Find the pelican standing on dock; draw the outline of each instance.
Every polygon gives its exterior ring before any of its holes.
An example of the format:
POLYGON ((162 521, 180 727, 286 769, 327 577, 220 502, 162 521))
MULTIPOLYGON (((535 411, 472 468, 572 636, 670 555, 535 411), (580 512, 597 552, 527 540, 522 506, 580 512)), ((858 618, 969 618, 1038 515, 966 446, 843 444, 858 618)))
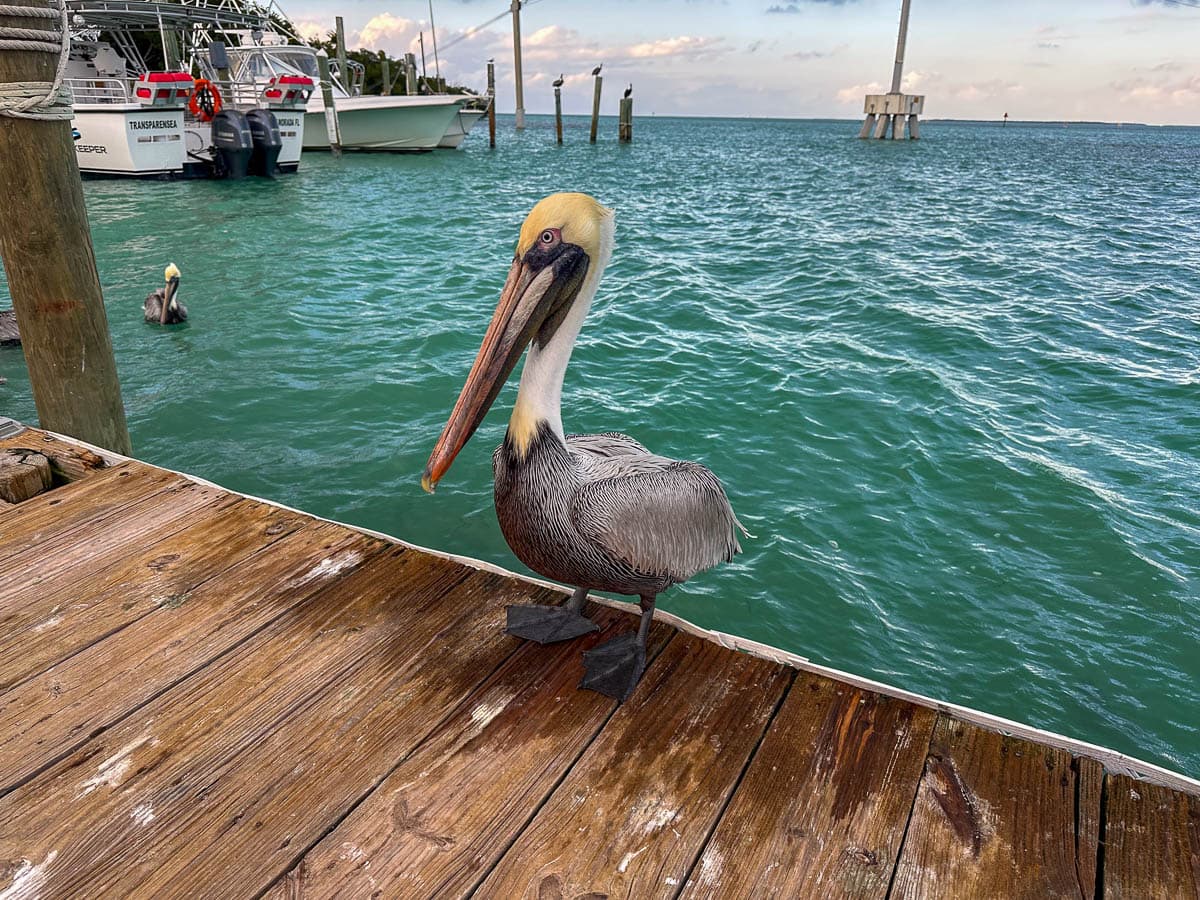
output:
POLYGON ((742 529, 716 476, 703 465, 654 455, 639 443, 623 434, 565 435, 560 414, 561 389, 569 358, 613 248, 614 213, 585 194, 559 193, 541 200, 526 218, 499 304, 459 397, 425 468, 421 486, 431 492, 480 424, 528 346, 516 402, 503 443, 493 455, 495 505, 502 532, 515 555, 535 572, 576 588, 564 607, 508 606, 508 633, 542 643, 570 639, 599 629, 581 613, 590 589, 639 596, 642 613, 638 633, 622 634, 584 654, 585 675, 580 685, 622 700, 632 692, 645 668, 647 639, 657 594, 741 552, 735 531, 742 529))
POLYGON ((165 284, 148 295, 144 302, 144 321, 162 325, 182 323, 187 320, 187 308, 176 298, 180 279, 180 271, 174 263, 169 263, 164 272, 165 284))

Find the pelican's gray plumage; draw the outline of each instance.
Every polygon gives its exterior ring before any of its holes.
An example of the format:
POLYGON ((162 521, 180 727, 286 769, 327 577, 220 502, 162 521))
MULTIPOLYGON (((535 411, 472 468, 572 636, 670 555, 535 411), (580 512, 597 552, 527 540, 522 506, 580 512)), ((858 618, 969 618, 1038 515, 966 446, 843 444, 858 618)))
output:
POLYGON ((552 82, 552 87, 560 88, 564 83, 564 76, 560 72, 560 76, 552 82))
POLYGON ((0 310, 0 344, 20 344, 20 336, 15 314, 13 309, 0 310))
POLYGON ((594 76, 598 76, 602 70, 603 64, 603 63, 597 66, 592 70, 591 75, 594 76))
POLYGON ((626 99, 631 98, 633 88, 631 83, 625 90, 623 96, 626 99))
POLYGON ((187 309, 176 297, 180 279, 180 270, 171 262, 164 271, 165 284, 148 295, 144 302, 144 318, 146 322, 165 325, 184 322, 187 318, 187 309))
POLYGON ((613 248, 613 215, 592 198, 581 194, 555 194, 539 202, 527 218, 501 299, 466 383, 426 467, 422 485, 431 490, 472 435, 528 345, 516 404, 503 442, 493 455, 495 507, 502 532, 515 555, 535 572, 577 588, 565 607, 508 607, 508 632, 544 643, 578 636, 598 628, 580 613, 590 589, 639 596, 643 615, 637 636, 622 635, 585 654, 584 685, 623 700, 638 682, 645 663, 646 640, 657 594, 739 553, 739 524, 717 476, 701 464, 656 456, 635 440, 622 434, 564 435, 559 404, 563 377, 574 343, 613 248))

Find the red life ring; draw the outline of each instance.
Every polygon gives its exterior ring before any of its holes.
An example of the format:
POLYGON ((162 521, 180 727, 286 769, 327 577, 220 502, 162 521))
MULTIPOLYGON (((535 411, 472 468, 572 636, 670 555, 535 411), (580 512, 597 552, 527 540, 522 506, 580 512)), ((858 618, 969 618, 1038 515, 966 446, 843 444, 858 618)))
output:
POLYGON ((222 108, 222 99, 217 86, 208 80, 200 78, 195 81, 188 105, 189 112, 202 122, 210 122, 222 108))

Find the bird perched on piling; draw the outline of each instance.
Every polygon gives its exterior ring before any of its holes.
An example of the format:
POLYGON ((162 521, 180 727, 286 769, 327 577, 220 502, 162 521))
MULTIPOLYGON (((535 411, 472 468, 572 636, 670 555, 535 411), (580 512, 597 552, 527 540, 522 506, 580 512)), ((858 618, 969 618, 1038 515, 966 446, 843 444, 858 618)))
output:
POLYGON ((633 88, 631 83, 625 90, 623 94, 623 98, 627 99, 631 97, 632 92, 633 88))
POLYGON ((564 83, 564 77, 562 73, 557 79, 552 82, 552 86, 556 88, 562 87, 564 83))
POLYGON ((148 295, 144 302, 144 317, 146 322, 164 325, 184 322, 187 318, 187 308, 176 298, 180 279, 180 271, 174 263, 169 263, 164 272, 165 284, 148 295))
POLYGON ((603 62, 597 66, 592 70, 591 75, 594 76, 598 76, 600 73, 603 66, 603 62))
POLYGON ((642 613, 638 632, 623 634, 584 654, 585 675, 580 685, 623 701, 635 687, 645 667, 647 637, 658 593, 740 553, 736 530, 743 531, 716 476, 702 464, 659 457, 624 434, 566 435, 561 422, 560 395, 568 360, 613 248, 613 212, 583 193, 554 194, 538 202, 525 220, 500 301, 465 384, 424 470, 422 486, 431 493, 480 423, 528 346, 515 408, 502 444, 493 454, 494 502, 501 529, 514 554, 535 572, 576 588, 564 607, 508 606, 507 632, 542 643, 572 639, 599 628, 581 614, 589 589, 639 596, 642 613))
POLYGON ((0 345, 7 344, 20 344, 20 336, 15 314, 13 309, 0 310, 0 345))

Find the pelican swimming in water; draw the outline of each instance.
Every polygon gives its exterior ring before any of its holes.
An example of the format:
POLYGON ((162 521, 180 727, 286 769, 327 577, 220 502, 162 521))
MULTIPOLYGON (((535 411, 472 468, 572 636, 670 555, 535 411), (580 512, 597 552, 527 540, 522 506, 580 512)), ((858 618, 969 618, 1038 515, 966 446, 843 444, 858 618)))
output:
POLYGON ((742 529, 716 476, 701 464, 656 456, 635 440, 622 434, 565 435, 560 414, 561 388, 570 355, 613 248, 614 213, 585 194, 562 193, 543 198, 527 216, 500 300, 470 373, 424 471, 421 485, 431 492, 481 422, 528 345, 529 351, 521 376, 516 404, 504 440, 493 456, 495 506, 502 531, 515 556, 536 572, 576 588, 565 607, 508 606, 508 633, 543 643, 569 639, 599 629, 581 613, 590 589, 639 596, 642 613, 639 631, 619 636, 584 654, 585 675, 580 685, 622 700, 635 688, 645 666, 647 638, 657 594, 741 552, 735 531, 742 529))
POLYGON ((181 323, 187 320, 187 308, 176 298, 180 279, 180 271, 174 263, 169 263, 164 272, 165 285, 149 294, 144 301, 144 321, 164 325, 181 323))

